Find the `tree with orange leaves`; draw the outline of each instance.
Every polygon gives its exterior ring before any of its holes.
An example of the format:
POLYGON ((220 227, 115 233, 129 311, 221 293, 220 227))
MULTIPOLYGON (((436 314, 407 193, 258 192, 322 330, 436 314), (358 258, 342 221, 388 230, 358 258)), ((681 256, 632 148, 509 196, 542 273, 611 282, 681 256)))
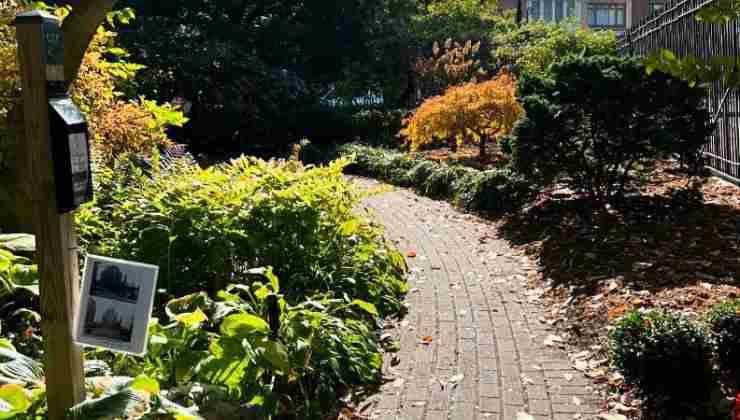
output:
POLYGON ((410 118, 405 121, 405 127, 399 134, 407 140, 413 152, 424 146, 439 143, 451 143, 452 148, 467 143, 478 144, 480 157, 486 157, 486 145, 489 140, 496 140, 502 136, 510 133, 515 123, 523 113, 523 109, 516 99, 516 82, 512 74, 503 73, 494 79, 480 83, 468 83, 448 88, 444 94, 430 98, 422 104, 410 118))

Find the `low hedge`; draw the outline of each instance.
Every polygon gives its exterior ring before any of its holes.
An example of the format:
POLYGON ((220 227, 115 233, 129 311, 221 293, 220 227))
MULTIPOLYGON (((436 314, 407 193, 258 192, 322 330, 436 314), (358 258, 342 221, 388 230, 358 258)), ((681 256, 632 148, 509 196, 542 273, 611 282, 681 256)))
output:
POLYGON ((624 375, 626 382, 634 386, 644 398, 648 410, 657 414, 657 418, 685 419, 694 418, 710 419, 715 417, 719 408, 719 383, 712 361, 713 342, 711 334, 703 324, 683 315, 666 311, 644 311, 635 310, 619 319, 609 335, 609 347, 612 364, 624 375))
POLYGON ((341 145, 319 146, 311 144, 303 144, 300 157, 305 164, 323 164, 341 157, 352 156, 354 162, 345 168, 346 173, 376 178, 401 187, 411 187, 419 193, 432 198, 448 200, 469 211, 494 214, 500 214, 512 211, 520 207, 532 199, 536 192, 532 185, 520 176, 507 169, 496 169, 482 171, 460 165, 449 165, 431 161, 398 151, 373 147, 353 143, 341 145))
POLYGON ((728 375, 728 379, 732 381, 734 386, 740 390, 740 298, 723 302, 714 307, 708 315, 708 322, 711 330, 715 338, 717 354, 720 368, 728 375))

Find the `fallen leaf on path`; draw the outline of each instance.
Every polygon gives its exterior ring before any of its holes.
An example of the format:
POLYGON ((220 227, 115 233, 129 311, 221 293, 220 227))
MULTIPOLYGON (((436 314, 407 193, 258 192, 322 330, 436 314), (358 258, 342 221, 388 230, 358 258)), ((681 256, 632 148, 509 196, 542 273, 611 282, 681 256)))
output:
POLYGON ((422 344, 428 345, 432 343, 433 341, 433 337, 429 335, 428 336, 424 336, 421 340, 422 344))
POLYGON ((417 253, 414 251, 410 251, 407 253, 407 257, 411 258, 415 258, 417 257, 417 253))
POLYGON ((627 417, 621 414, 618 414, 609 413, 605 414, 601 414, 598 418, 602 420, 627 420, 627 417))
POLYGON ((560 344, 564 342, 563 338, 559 336, 551 334, 547 336, 548 337, 544 340, 544 344, 551 347, 557 345, 555 344, 560 344))

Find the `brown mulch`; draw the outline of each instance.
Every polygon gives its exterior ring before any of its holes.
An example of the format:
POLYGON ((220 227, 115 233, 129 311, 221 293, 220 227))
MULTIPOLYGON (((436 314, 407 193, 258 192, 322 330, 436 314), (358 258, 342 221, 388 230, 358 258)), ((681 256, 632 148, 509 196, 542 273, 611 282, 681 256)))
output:
POLYGON ((716 178, 693 179, 694 184, 703 194, 704 202, 697 202, 671 191, 684 189, 688 183, 686 177, 671 163, 665 162, 652 182, 627 198, 622 205, 597 209, 566 191, 551 193, 523 214, 512 216, 500 222, 501 233, 521 251, 539 262, 539 269, 530 275, 531 284, 541 300, 549 309, 549 317, 543 321, 558 327, 566 341, 572 343, 574 354, 589 352, 588 361, 579 356, 580 367, 597 381, 612 386, 603 388, 610 405, 621 414, 637 418, 639 405, 618 374, 608 369, 606 338, 610 324, 627 311, 639 308, 664 308, 700 315, 722 300, 740 297, 740 188, 716 178))
POLYGON ((487 155, 483 158, 479 158, 479 151, 477 146, 465 145, 454 152, 448 147, 437 148, 415 152, 422 158, 440 163, 453 164, 458 164, 480 170, 484 170, 491 169, 502 166, 506 163, 507 159, 506 155, 499 150, 497 144, 492 143, 488 146, 487 155))

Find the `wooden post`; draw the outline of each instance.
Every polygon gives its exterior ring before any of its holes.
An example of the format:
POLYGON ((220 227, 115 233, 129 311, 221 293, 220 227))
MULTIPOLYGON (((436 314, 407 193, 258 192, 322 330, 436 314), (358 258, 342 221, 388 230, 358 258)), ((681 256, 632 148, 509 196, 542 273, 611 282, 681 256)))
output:
POLYGON ((49 62, 44 25, 59 25, 59 19, 39 10, 18 15, 16 21, 23 99, 25 143, 19 150, 23 152, 23 167, 29 172, 17 182, 24 183, 30 199, 30 216, 36 238, 40 284, 42 329, 44 338, 45 353, 46 388, 49 420, 63 420, 68 409, 85 398, 83 360, 81 349, 72 342, 74 312, 79 296, 79 275, 73 213, 58 214, 50 133, 47 84, 47 78, 54 75, 55 69, 46 67, 49 62))

